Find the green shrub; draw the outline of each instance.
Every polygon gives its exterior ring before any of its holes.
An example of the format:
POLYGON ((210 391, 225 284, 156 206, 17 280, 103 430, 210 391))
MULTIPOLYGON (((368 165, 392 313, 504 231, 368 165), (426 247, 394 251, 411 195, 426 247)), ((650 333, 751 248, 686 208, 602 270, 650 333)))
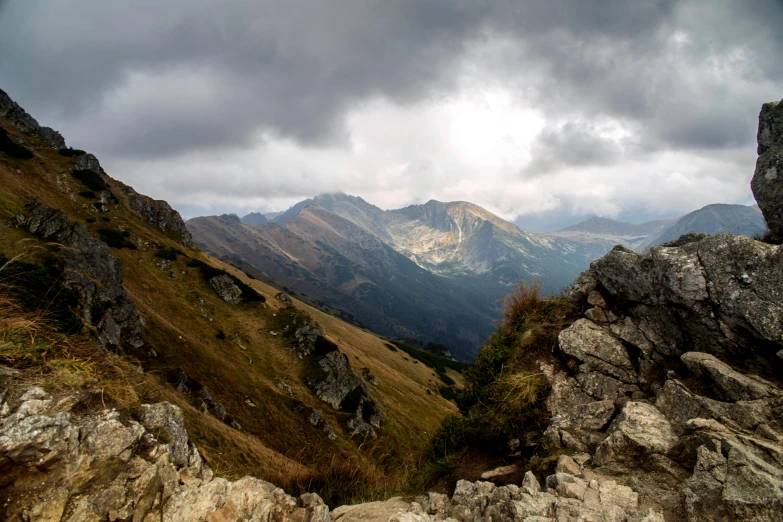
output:
POLYGON ((97 231, 100 236, 100 240, 107 244, 110 248, 127 248, 136 250, 137 246, 133 243, 125 240, 131 234, 127 231, 123 231, 107 228, 102 228, 97 230, 97 231))
POLYGON ((13 158, 26 160, 34 157, 34 154, 28 149, 22 145, 15 142, 12 138, 8 136, 6 130, 0 127, 0 151, 5 153, 9 156, 13 158))
POLYGON ((77 170, 71 172, 72 177, 78 180, 90 190, 98 192, 109 189, 109 185, 105 181, 100 174, 90 170, 77 170))
POLYGON ((73 157, 80 156, 86 154, 84 150, 69 148, 58 149, 58 153, 61 155, 67 157, 73 157))
POLYGON ((97 197, 96 193, 94 191, 88 190, 87 191, 83 191, 79 192, 79 195, 88 199, 93 199, 97 197))
POLYGON ((157 257, 168 260, 176 261, 178 255, 184 255, 184 253, 179 249, 171 247, 163 248, 156 251, 154 255, 157 257))
POLYGON ((543 430, 549 421, 543 403, 548 391, 548 385, 538 369, 538 361, 551 360, 554 356, 558 333, 575 319, 575 311, 569 301, 559 296, 544 297, 539 283, 529 285, 523 282, 504 301, 504 320, 484 344, 475 362, 464 370, 465 385, 454 398, 462 416, 447 417, 430 443, 432 458, 442 458, 466 448, 473 448, 491 454, 501 454, 507 452, 509 440, 526 431, 543 430))

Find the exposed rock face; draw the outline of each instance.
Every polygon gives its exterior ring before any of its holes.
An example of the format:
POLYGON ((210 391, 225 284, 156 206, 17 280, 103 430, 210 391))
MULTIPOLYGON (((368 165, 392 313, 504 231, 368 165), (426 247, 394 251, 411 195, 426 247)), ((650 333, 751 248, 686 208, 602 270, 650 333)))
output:
POLYGON ((18 225, 41 238, 64 245, 59 256, 63 266, 63 283, 79 295, 82 320, 96 328, 98 343, 105 348, 119 347, 123 341, 137 348, 143 345, 143 328, 135 304, 122 287, 123 278, 122 262, 111 254, 108 246, 90 235, 81 223, 71 221, 64 212, 46 207, 35 199, 14 219, 18 225))
POLYGON ((328 508, 316 494, 304 494, 296 500, 269 483, 249 476, 232 482, 215 477, 195 447, 189 443, 179 409, 166 403, 144 406, 144 423, 151 431, 135 421, 124 423, 117 412, 106 410, 99 413, 80 417, 71 412, 77 401, 75 397, 52 398, 40 388, 29 388, 10 415, 0 419, 0 487, 5 495, 0 515, 5 520, 22 520, 83 521, 90 520, 243 521, 295 521, 326 522, 330 520, 328 508))
POLYGON ((4 91, 0 90, 0 117, 4 117, 13 125, 27 134, 37 135, 43 139, 50 145, 55 148, 66 148, 66 144, 64 139, 60 133, 48 127, 43 127, 39 125, 37 121, 8 96, 4 91))
POLYGON ((236 305, 241 303, 241 297, 242 293, 238 286, 233 282, 231 278, 224 274, 210 278, 208 282, 215 292, 227 303, 236 305))
POLYGON ((147 222, 158 227, 163 231, 173 234, 175 239, 184 245, 196 249, 196 245, 192 238, 191 234, 187 229, 179 213, 170 206, 166 201, 160 200, 155 200, 145 195, 140 194, 132 188, 128 186, 123 186, 123 193, 128 199, 129 207, 147 220, 147 222))
POLYGON ((323 378, 315 386, 316 395, 335 409, 355 413, 354 417, 347 422, 351 436, 359 434, 375 437, 376 433, 372 426, 380 427, 382 417, 365 381, 351 368, 347 356, 336 350, 327 353, 318 363, 324 374, 323 378))
MULTIPOLYGON (((566 293, 586 315, 559 334, 560 354, 578 363, 572 376, 545 364, 541 369, 553 388, 546 404, 553 416, 544 437, 547 445, 591 453, 592 468, 582 468, 586 476, 606 476, 633 487, 641 505, 662 513, 669 520, 775 520, 783 508, 783 394, 780 379, 782 367, 778 354, 783 345, 783 248, 739 236, 715 236, 689 235, 640 255, 619 246, 591 266, 566 293)), ((548 486, 562 495, 582 496, 583 484, 553 482, 548 486)), ((596 520, 612 520, 614 515, 607 512, 596 520)))
POLYGON ((758 158, 754 175, 751 184, 754 196, 762 212, 773 237, 778 240, 783 239, 783 187, 783 102, 771 102, 763 105, 759 117, 759 127, 757 136, 758 150, 758 158))

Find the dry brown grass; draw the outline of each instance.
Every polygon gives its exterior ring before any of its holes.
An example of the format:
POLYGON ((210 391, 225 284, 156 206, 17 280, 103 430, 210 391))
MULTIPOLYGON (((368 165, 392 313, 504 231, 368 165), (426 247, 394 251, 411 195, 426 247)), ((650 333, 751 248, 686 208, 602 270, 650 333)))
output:
MULTIPOLYGON (((385 416, 377 442, 350 439, 342 429, 346 414, 332 411, 301 382, 302 363, 280 337, 271 336, 269 326, 279 305, 273 297, 278 292, 202 253, 182 246, 123 205, 98 214, 88 201, 78 195, 84 188, 68 174, 74 162, 32 138, 25 138, 36 157, 25 162, 0 156, 0 219, 7 221, 35 196, 45 205, 64 210, 70 218, 82 222, 93 235, 104 225, 100 217, 109 217, 111 228, 128 230, 139 249, 111 251, 124 263, 124 286, 147 322, 144 347, 118 356, 99 349, 86 332, 76 337, 62 338, 35 331, 36 324, 7 323, 4 351, 7 363, 23 369, 23 379, 55 388, 81 390, 86 407, 117 407, 131 417, 137 414, 139 404, 167 400, 182 407, 190 436, 218 475, 235 478, 249 473, 277 484, 317 482, 317 477, 329 477, 341 462, 357 471, 352 476, 377 484, 353 496, 365 498, 366 492, 393 490, 392 484, 401 484, 417 453, 445 415, 457 409, 436 394, 437 377, 428 369, 386 349, 383 339, 298 303, 324 327, 327 336, 345 352, 358 372, 367 367, 381 383, 371 389, 385 416), (229 271, 267 296, 269 306, 231 306, 219 299, 182 257, 173 263, 174 278, 156 266, 156 250, 176 246, 188 255, 229 271), (175 390, 169 376, 181 370, 205 386, 242 426, 240 431, 201 411, 201 403, 175 390), (315 406, 339 430, 340 440, 333 442, 306 422, 306 413, 315 406), (290 398, 275 386, 280 380, 291 385, 295 396, 290 398), (215 338, 218 328, 226 333, 226 341, 215 338)), ((19 228, 0 226, 0 252, 12 257, 42 243, 19 228)), ((121 184, 108 179, 114 194, 123 200, 121 184)), ((20 134, 15 129, 7 128, 10 137, 20 134)))

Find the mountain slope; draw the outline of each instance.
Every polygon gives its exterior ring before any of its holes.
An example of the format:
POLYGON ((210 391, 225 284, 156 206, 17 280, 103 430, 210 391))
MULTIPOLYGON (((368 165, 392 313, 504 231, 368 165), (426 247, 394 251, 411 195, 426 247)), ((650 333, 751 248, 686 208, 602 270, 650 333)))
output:
POLYGON ((598 242, 576 242, 557 236, 530 234, 475 205, 465 202, 443 203, 434 201, 387 212, 359 198, 341 194, 326 194, 299 203, 269 223, 256 226, 245 225, 227 216, 190 219, 187 225, 200 245, 217 256, 230 259, 343 312, 345 317, 353 316, 362 324, 384 335, 416 338, 449 346, 460 358, 472 358, 480 344, 492 330, 492 321, 499 313, 499 301, 519 279, 543 279, 549 290, 558 290, 566 285, 595 258, 606 252, 612 246, 598 242))
POLYGON ((766 229, 766 224, 760 210, 755 206, 734 205, 726 204, 711 204, 684 216, 647 242, 645 246, 655 246, 674 240, 687 233, 695 232, 711 234, 729 233, 745 235, 751 237, 763 234, 766 229))
POLYGON ((495 305, 494 297, 485 290, 454 279, 439 277, 420 267, 366 230, 328 210, 315 206, 308 206, 284 225, 244 226, 227 216, 190 219, 188 226, 199 238, 204 247, 216 255, 235 259, 245 264, 248 271, 257 270, 270 278, 329 305, 349 312, 360 324, 390 336, 446 340, 455 352, 463 356, 480 343, 492 329, 492 316, 486 311, 495 305))
MULTIPOLYGON (((137 415, 140 402, 170 401, 181 407, 191 438, 219 475, 247 473, 282 484, 308 474, 314 477, 337 459, 354 462, 359 473, 391 473, 415 452, 421 433, 431 432, 454 406, 433 391, 443 384, 432 369, 388 348, 384 340, 334 318, 321 315, 294 299, 276 300, 277 289, 252 279, 195 248, 178 214, 165 203, 144 196, 105 174, 96 157, 64 148, 64 141, 54 140, 0 90, 0 130, 29 153, 17 158, 0 147, 0 253, 13 260, 20 256, 36 270, 60 267, 65 251, 102 261, 91 268, 110 273, 116 290, 131 300, 144 333, 139 340, 103 343, 117 355, 97 346, 101 332, 111 333, 120 317, 110 306, 75 307, 84 317, 85 326, 66 341, 75 347, 50 378, 54 386, 69 386, 76 377, 94 387, 90 398, 117 408, 130 419, 137 415), (317 315, 322 333, 317 341, 339 350, 352 371, 377 378, 378 385, 364 385, 383 417, 376 444, 367 432, 350 437, 352 415, 323 401, 311 384, 315 359, 299 356, 292 329, 287 336, 285 318, 298 310, 317 315), (35 221, 28 204, 35 199, 70 230, 78 232, 68 249, 63 250, 46 239, 52 220, 35 221), (207 279, 214 273, 242 285, 241 296, 258 295, 262 297, 230 305, 207 279), (97 361, 117 378, 109 382, 84 371, 97 361), (312 411, 318 410, 322 421, 313 426, 312 411), (335 440, 323 429, 326 422, 334 429, 335 440), (382 446, 383 455, 373 449, 382 446)), ((81 279, 97 288, 85 274, 70 272, 65 280, 81 279)), ((0 276, 2 286, 14 283, 0 276)), ((47 298, 40 295, 38 301, 47 304, 47 298)))

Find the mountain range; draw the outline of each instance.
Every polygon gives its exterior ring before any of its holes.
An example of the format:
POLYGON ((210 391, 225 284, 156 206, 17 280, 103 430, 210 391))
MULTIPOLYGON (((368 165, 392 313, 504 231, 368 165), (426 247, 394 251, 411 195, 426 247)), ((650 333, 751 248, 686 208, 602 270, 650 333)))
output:
POLYGON ((635 224, 595 216, 574 225, 563 228, 553 234, 575 240, 583 240, 606 241, 623 245, 636 250, 641 251, 675 240, 684 234, 693 232, 712 234, 728 233, 745 235, 751 237, 762 235, 766 230, 766 223, 757 205, 750 206, 726 204, 711 204, 675 219, 658 220, 635 224))
POLYGON ((448 345, 457 358, 472 359, 500 313, 500 299, 520 280, 542 280, 547 291, 559 291, 617 243, 640 251, 691 232, 760 234, 765 229, 759 208, 736 205, 711 205, 679 218, 635 224, 595 217, 553 233, 530 233, 474 204, 466 202, 430 202, 386 211, 360 198, 344 194, 323 194, 297 203, 285 211, 269 215, 253 212, 240 218, 234 215, 200 217, 189 220, 186 225, 202 248, 257 277, 279 283, 302 294, 316 306, 386 336, 412 338, 448 345))
POLYGON ((327 194, 303 201, 261 225, 254 214, 241 219, 232 215, 193 218, 186 224, 202 247, 260 277, 268 277, 313 298, 318 303, 341 310, 343 316, 386 336, 415 338, 447 345, 457 357, 470 360, 491 330, 500 310, 499 300, 521 279, 544 281, 550 291, 561 290, 594 259, 609 250, 607 244, 591 241, 577 241, 552 235, 529 233, 476 205, 465 202, 444 203, 435 201, 394 210, 383 210, 358 197, 341 194, 327 194))

